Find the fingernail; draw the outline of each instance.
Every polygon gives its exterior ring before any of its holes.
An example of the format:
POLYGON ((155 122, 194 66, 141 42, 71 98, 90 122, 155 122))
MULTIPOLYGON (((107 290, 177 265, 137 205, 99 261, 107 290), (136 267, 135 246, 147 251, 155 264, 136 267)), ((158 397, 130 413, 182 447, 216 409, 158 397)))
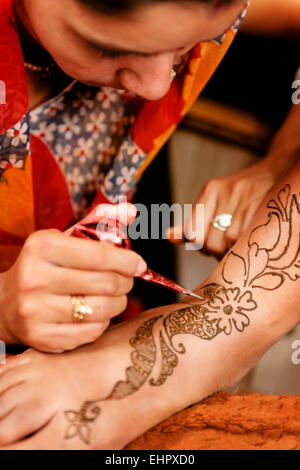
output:
POLYGON ((147 265, 145 261, 143 260, 139 263, 137 271, 135 275, 138 276, 144 273, 147 269, 147 265))

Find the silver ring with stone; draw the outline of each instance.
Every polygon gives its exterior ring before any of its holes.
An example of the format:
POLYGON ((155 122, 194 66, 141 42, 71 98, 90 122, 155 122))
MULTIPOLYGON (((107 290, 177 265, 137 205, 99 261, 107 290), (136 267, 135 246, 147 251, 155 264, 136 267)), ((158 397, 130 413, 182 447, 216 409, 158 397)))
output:
POLYGON ((232 224, 232 221, 233 217, 231 214, 225 213, 224 214, 220 214, 216 216, 212 222, 213 227, 225 233, 232 224))

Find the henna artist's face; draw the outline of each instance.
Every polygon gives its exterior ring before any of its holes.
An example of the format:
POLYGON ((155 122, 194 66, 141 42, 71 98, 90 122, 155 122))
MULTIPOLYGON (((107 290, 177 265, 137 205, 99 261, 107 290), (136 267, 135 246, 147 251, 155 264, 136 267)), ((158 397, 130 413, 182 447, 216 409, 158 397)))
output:
POLYGON ((216 10, 205 4, 189 2, 159 2, 144 6, 126 15, 108 16, 90 9, 77 0, 15 0, 20 17, 31 34, 51 55, 64 72, 78 80, 91 85, 109 86, 126 89, 146 99, 154 100, 163 97, 169 89, 171 72, 174 62, 199 42, 219 36, 232 25, 243 7, 244 1, 237 1, 216 10))

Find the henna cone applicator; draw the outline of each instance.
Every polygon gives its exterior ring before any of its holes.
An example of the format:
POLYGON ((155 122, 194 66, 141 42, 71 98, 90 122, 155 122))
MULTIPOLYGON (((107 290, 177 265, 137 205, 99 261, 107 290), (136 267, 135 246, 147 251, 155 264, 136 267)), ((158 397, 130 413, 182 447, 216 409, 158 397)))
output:
MULTIPOLYGON (((89 216, 85 219, 76 225, 66 233, 77 237, 96 240, 122 247, 126 249, 130 249, 130 241, 127 235, 126 227, 117 220, 106 218, 101 218, 99 222, 99 216, 94 222, 93 217, 89 216)), ((200 296, 169 279, 149 269, 148 269, 138 277, 144 280, 161 286, 168 289, 202 300, 204 298, 200 296)))

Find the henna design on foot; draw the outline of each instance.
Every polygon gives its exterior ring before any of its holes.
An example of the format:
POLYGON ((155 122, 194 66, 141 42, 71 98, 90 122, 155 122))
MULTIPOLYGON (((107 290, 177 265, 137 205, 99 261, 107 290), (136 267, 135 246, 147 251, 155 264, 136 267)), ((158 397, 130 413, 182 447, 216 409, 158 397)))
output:
MULTIPOLYGON (((251 232, 248 243, 247 252, 244 256, 232 250, 225 258, 222 273, 223 285, 212 283, 203 288, 203 302, 173 312, 166 316, 158 330, 162 365, 158 379, 151 378, 148 384, 152 386, 162 386, 179 365, 179 354, 185 354, 186 348, 182 342, 176 348, 173 342, 174 337, 180 335, 192 335, 204 340, 210 341, 221 334, 230 335, 234 331, 241 333, 250 325, 250 313, 259 307, 253 295, 257 289, 273 291, 279 288, 287 281, 297 281, 300 277, 300 207, 297 195, 292 192, 289 184, 279 191, 276 198, 269 201, 266 208, 270 209, 267 223, 257 227, 251 232), (232 276, 233 271, 239 280, 239 286, 232 276), (169 340, 169 346, 164 337, 169 340)), ((153 333, 153 327, 163 315, 150 319, 137 329, 136 336, 129 341, 134 350, 130 355, 132 365, 126 369, 126 381, 118 381, 109 396, 101 400, 85 402, 80 412, 66 411, 65 415, 70 424, 66 434, 66 438, 78 437, 88 444, 90 439, 90 427, 100 414, 100 409, 94 404, 107 400, 119 400, 134 393, 144 385, 154 369, 157 354, 153 333), (92 415, 89 419, 87 413, 92 405, 92 415)))

